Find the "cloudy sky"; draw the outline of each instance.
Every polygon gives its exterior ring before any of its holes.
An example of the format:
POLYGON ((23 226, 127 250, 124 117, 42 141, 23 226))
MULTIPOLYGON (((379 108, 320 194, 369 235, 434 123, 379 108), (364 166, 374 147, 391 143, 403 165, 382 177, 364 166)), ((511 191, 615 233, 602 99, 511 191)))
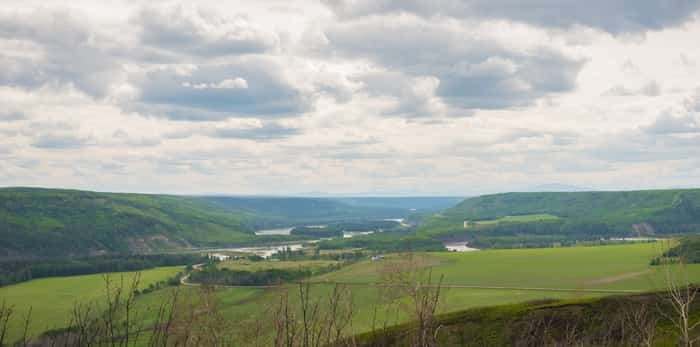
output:
POLYGON ((106 191, 254 194, 427 194, 467 195, 559 184, 598 189, 700 187, 700 0, 436 0, 184 1, 82 0, 60 1, 4 0, 0 12, 0 186, 66 187, 106 191))

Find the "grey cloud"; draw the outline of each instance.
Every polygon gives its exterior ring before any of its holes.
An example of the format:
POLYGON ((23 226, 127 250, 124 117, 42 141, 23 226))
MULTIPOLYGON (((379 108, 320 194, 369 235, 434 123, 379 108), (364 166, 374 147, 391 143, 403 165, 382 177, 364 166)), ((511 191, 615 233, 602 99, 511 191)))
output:
POLYGON ((660 135, 685 134, 700 133, 700 89, 693 95, 686 99, 678 112, 674 113, 669 110, 662 112, 653 123, 643 128, 646 133, 660 135))
MULTIPOLYGON (((370 151, 359 150, 345 149, 340 149, 327 154, 321 154, 321 158, 322 157, 333 159, 350 160, 378 160, 385 161, 390 159, 397 154, 390 151, 378 151, 374 150, 370 151)), ((395 175, 395 172, 392 174, 395 175)), ((391 171, 395 170, 388 170, 391 171)))
POLYGON ((502 136, 496 140, 496 143, 512 143, 520 140, 524 140, 542 138, 550 138, 552 146, 568 146, 576 143, 581 136, 580 134, 570 131, 552 131, 529 129, 515 129, 502 136))
MULTIPOLYGON (((412 77, 434 78, 439 83, 434 92, 444 103, 459 109, 501 109, 529 105, 539 98, 553 93, 566 92, 574 88, 576 79, 583 62, 573 59, 553 50, 541 47, 526 51, 511 49, 477 37, 454 23, 435 23, 412 17, 394 18, 390 21, 381 17, 372 17, 344 23, 329 28, 326 33, 329 42, 328 51, 348 57, 365 58, 373 60, 393 73, 397 72, 412 77)), ((370 92, 383 89, 391 95, 402 97, 408 95, 400 90, 386 90, 384 82, 375 78, 372 82, 379 82, 377 87, 367 86, 370 92)), ((425 106, 425 101, 414 100, 414 107, 420 112, 420 107, 425 106)))
POLYGON ((683 106, 686 111, 687 112, 700 113, 700 89, 697 89, 694 95, 686 99, 683 106))
POLYGON ((694 60, 687 55, 683 53, 682 52, 679 56, 679 63, 683 66, 688 67, 692 67, 696 66, 696 64, 695 60, 694 60))
POLYGON ((26 169, 33 169, 38 167, 41 163, 42 162, 38 159, 20 159, 13 163, 18 167, 20 167, 26 169))
POLYGON ((659 83, 655 81, 650 81, 639 88, 630 88, 620 85, 615 86, 606 91, 603 95, 610 96, 635 96, 639 95, 650 96, 657 96, 661 94, 662 89, 659 83))
POLYGON ((591 157, 615 163, 636 162, 647 162, 677 160, 685 160, 689 158, 700 157, 700 118, 696 111, 694 102, 700 99, 700 93, 688 99, 683 109, 673 112, 668 110, 661 113, 650 125, 632 130, 628 130, 607 138, 597 139, 596 144, 589 148, 584 152, 591 157))
POLYGON ((145 147, 149 147, 156 146, 161 144, 161 140, 159 136, 143 137, 145 136, 133 136, 126 131, 122 129, 116 129, 112 134, 111 138, 100 139, 99 143, 100 145, 109 146, 122 146, 145 147))
POLYGON ((652 124, 645 128, 645 132, 653 134, 671 134, 694 133, 700 133, 700 118, 692 114, 687 114, 679 116, 674 116, 667 112, 657 117, 657 118, 652 124))
POLYGON ((167 139, 176 140, 188 138, 197 135, 214 138, 223 139, 240 139, 260 141, 267 141, 288 138, 302 133, 302 130, 298 128, 285 126, 276 122, 264 121, 261 125, 257 126, 232 127, 230 126, 192 126, 182 129, 165 133, 163 137, 167 139))
POLYGON ((21 111, 17 110, 4 110, 0 109, 0 122, 7 121, 12 121, 23 120, 27 118, 25 113, 21 111))
POLYGON ((477 19, 500 19, 516 21, 538 26, 552 28, 570 28, 576 26, 582 26, 600 29, 614 34, 642 32, 649 30, 659 30, 666 27, 679 25, 693 18, 700 6, 700 0, 591 0, 587 1, 573 0, 541 0, 524 2, 520 0, 436 0, 432 1, 412 0, 323 0, 339 16, 347 18, 386 13, 411 13, 425 17, 438 16, 477 19))
POLYGON ((111 174, 123 174, 127 172, 128 166, 126 163, 124 163, 116 161, 100 161, 97 165, 101 170, 107 171, 111 174))
POLYGON ((457 141, 441 148, 440 152, 460 157, 472 158, 494 163, 520 157, 527 158, 550 158, 564 152, 576 151, 575 147, 584 135, 571 131, 548 130, 521 128, 511 130, 498 137, 486 139, 466 139, 457 141))
POLYGON ((41 133, 36 136, 32 144, 35 147, 45 149, 77 149, 89 145, 90 140, 87 138, 77 136, 72 134, 56 133, 41 133))
POLYGON ((93 96, 104 96, 112 85, 122 74, 121 67, 104 46, 108 46, 109 38, 97 35, 94 30, 81 20, 78 15, 67 11, 51 10, 43 9, 28 13, 0 12, 0 38, 11 40, 20 40, 31 43, 36 46, 36 54, 29 56, 18 55, 14 56, 0 53, 0 62, 4 68, 0 72, 0 84, 30 88, 34 88, 49 83, 72 84, 77 88, 93 96))
POLYGON ((172 140, 178 140, 185 139, 189 138, 195 134, 196 130, 197 129, 191 129, 193 128, 189 127, 188 128, 172 131, 167 132, 162 135, 164 138, 172 140))
POLYGON ((161 174, 170 175, 186 174, 194 171, 195 172, 207 175, 215 175, 221 171, 221 165, 216 165, 215 161, 207 159, 194 159, 196 160, 177 158, 159 158, 155 160, 154 165, 155 170, 161 174))
POLYGON ((221 127, 213 129, 209 132, 210 136, 218 138, 229 138, 253 140, 263 141, 287 138, 301 133, 301 131, 296 128, 286 127, 277 123, 265 122, 260 127, 244 128, 223 128, 221 127))
POLYGON ((650 134, 643 132, 634 131, 617 135, 608 139, 604 139, 594 146, 582 152, 592 158, 619 164, 623 164, 629 162, 651 162, 660 161, 683 160, 700 156, 700 148, 696 145, 700 141, 700 137, 696 136, 691 138, 676 137, 668 135, 664 135, 662 140, 658 139, 659 134, 650 134))
POLYGON ((132 82, 140 91, 139 99, 130 106, 140 111, 179 120, 219 120, 232 117, 249 116, 277 118, 296 115, 310 110, 312 106, 311 97, 301 91, 284 78, 283 67, 273 59, 262 57, 238 58, 224 65, 204 65, 189 71, 178 71, 177 67, 153 70, 138 76, 132 76, 132 82), (196 88, 192 86, 211 85, 219 85, 228 80, 245 80, 245 88, 196 88))
POLYGON ((279 43, 279 39, 276 34, 268 32, 256 27, 245 17, 225 18, 216 13, 199 8, 190 8, 179 5, 170 6, 152 7, 144 8, 132 21, 140 27, 142 41, 149 45, 177 52, 188 52, 192 54, 208 56, 240 54, 261 53, 275 49, 279 43))
POLYGON ((426 77, 423 76, 415 77, 396 71, 389 72, 378 72, 365 74, 358 77, 358 80, 362 82, 365 86, 365 90, 372 96, 377 96, 390 95, 395 97, 397 102, 397 106, 385 112, 384 115, 398 116, 410 118, 423 117, 433 117, 446 114, 445 108, 441 101, 435 94, 439 86, 440 82, 437 78, 432 76, 426 77))

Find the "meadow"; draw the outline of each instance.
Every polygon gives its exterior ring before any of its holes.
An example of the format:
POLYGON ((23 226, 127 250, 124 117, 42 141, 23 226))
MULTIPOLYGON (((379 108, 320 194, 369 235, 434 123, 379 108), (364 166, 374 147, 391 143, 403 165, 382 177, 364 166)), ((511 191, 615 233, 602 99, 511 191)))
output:
MULTIPOLYGON (((386 283, 399 268, 409 263, 413 268, 420 268, 423 275, 430 272, 435 285, 442 276, 442 294, 437 313, 447 313, 471 308, 510 304, 545 299, 574 300, 647 291, 664 288, 665 268, 649 265, 651 259, 663 252, 663 243, 657 242, 605 246, 507 250, 491 250, 463 253, 438 252, 434 253, 393 254, 380 261, 363 261, 344 267, 339 270, 311 278, 311 298, 326 300, 337 282, 351 290, 353 305, 353 331, 358 334, 384 325, 394 325, 410 319, 411 303, 400 289, 376 284, 386 283), (467 288, 458 286, 475 286, 484 288, 467 288)), ((216 293, 218 314, 243 326, 251 320, 273 310, 279 301, 280 290, 245 288, 217 288, 216 293)), ((283 288, 288 290, 291 306, 298 305, 298 285, 290 285, 283 288)), ((690 280, 700 280, 700 265, 689 265, 686 269, 690 280)), ((153 305, 158 302, 153 293, 139 298, 153 305)), ((193 293, 198 288, 189 287, 184 289, 193 293)))
POLYGON ((330 260, 312 260, 290 261, 252 261, 245 259, 241 260, 224 261, 216 265, 217 267, 243 271, 255 271, 271 269, 289 269, 293 270, 298 269, 308 269, 314 271, 332 265, 340 264, 338 261, 330 260))
MULTIPOLYGON (((8 340, 13 341, 21 337, 23 329, 24 319, 31 309, 31 323, 28 330, 29 336, 34 336, 48 330, 63 328, 69 323, 71 311, 76 304, 86 305, 94 302, 99 305, 105 294, 105 283, 103 274, 87 275, 39 279, 0 288, 0 303, 4 302, 14 308, 15 315, 9 325, 9 333, 8 340)), ((140 281, 140 289, 146 288, 151 284, 171 278, 184 269, 181 265, 172 267, 163 267, 142 271, 140 281)), ((125 283, 129 284, 137 272, 127 272, 125 273, 110 273, 109 277, 114 281, 119 283, 123 277, 125 283)))
MULTIPOLYGON (((404 254, 390 254, 380 261, 363 260, 335 271, 310 278, 310 298, 321 301, 327 300, 337 283, 351 292, 353 315, 352 333, 361 333, 386 325, 396 325, 411 319, 411 301, 402 288, 385 284, 397 283, 395 275, 406 269, 413 269, 425 279, 428 273, 434 285, 441 279, 442 291, 437 313, 449 313, 471 308, 510 304, 543 299, 574 300, 649 291, 664 288, 665 267, 650 266, 650 260, 663 252, 665 245, 661 242, 605 246, 503 250, 488 250, 464 253, 444 252, 404 254)), ((0 295, 22 313, 30 306, 34 306, 32 332, 37 333, 47 328, 56 328, 66 324, 66 314, 79 297, 81 302, 98 299, 103 292, 102 279, 100 275, 38 280, 0 289, 0 295)), ((268 316, 279 304, 281 294, 287 290, 290 307, 299 307, 299 285, 289 284, 278 288, 217 288, 207 294, 216 298, 216 312, 209 313, 213 317, 219 317, 240 334, 245 334, 256 320, 268 320, 268 316)), ((147 324, 155 322, 155 313, 160 304, 177 290, 182 300, 200 300, 203 290, 195 285, 176 288, 170 287, 139 296, 136 302, 141 319, 147 324)), ((319 264, 293 261, 245 263, 240 261, 221 264, 238 269, 246 268, 285 267, 319 264)), ((161 268, 144 272, 143 284, 171 276, 182 268, 161 268)), ((700 280, 700 265, 687 265, 686 270, 690 280, 700 280)), ((12 332, 17 336, 17 325, 12 332)))

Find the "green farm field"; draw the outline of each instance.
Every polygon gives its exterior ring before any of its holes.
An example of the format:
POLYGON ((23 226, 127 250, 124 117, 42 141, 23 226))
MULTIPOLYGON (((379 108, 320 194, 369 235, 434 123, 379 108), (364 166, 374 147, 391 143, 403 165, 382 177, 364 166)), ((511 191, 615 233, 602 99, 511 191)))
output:
MULTIPOLYGON (((99 304, 105 293, 105 284, 103 274, 88 275, 39 279, 0 288, 0 303, 4 301, 7 305, 12 306, 16 315, 10 322, 8 340, 13 341, 21 337, 24 318, 31 307, 31 323, 29 327, 29 335, 33 336, 52 329, 64 328, 69 322, 71 309, 77 304, 85 305, 91 303, 99 304)), ((140 288, 145 288, 149 285, 172 277, 185 268, 181 266, 163 267, 141 272, 140 288)), ((122 277, 127 285, 133 278, 134 272, 127 273, 109 273, 110 278, 116 283, 120 282, 122 277)))
POLYGON ((225 268, 233 270, 246 271, 255 271, 271 269, 296 269, 301 268, 314 270, 332 265, 338 264, 338 261, 328 260, 314 260, 292 261, 278 261, 274 262, 270 261, 255 261, 257 262, 246 260, 234 260, 230 261, 225 261, 216 265, 220 268, 225 268))
MULTIPOLYGON (((648 265, 651 259, 662 252, 662 242, 604 246, 510 250, 491 250, 463 253, 419 253, 412 256, 411 262, 425 270, 431 269, 434 282, 443 275, 443 294, 438 313, 453 312, 470 308, 509 304, 542 299, 573 300, 654 290, 664 287, 665 271, 663 267, 656 267, 648 265)), ((343 283, 351 290, 354 304, 354 329, 357 333, 371 330, 373 320, 382 325, 385 319, 390 325, 407 321, 409 305, 406 297, 398 296, 396 288, 377 285, 401 263, 408 262, 408 255, 393 254, 381 261, 363 261, 343 268, 337 271, 312 278, 311 297, 322 299, 327 298, 336 283, 343 283), (388 296, 396 300, 389 302, 388 296)), ((216 293, 219 299, 218 308, 223 317, 241 322, 273 309, 274 305, 279 302, 279 291, 267 289, 241 288, 219 288, 216 293)), ((700 265, 690 265, 686 268, 689 280, 700 281, 700 265)), ((293 305, 298 301, 298 285, 287 285, 290 300, 293 305)), ((156 304, 155 293, 143 296, 140 300, 156 304)), ((189 292, 198 288, 188 287, 189 292)))
MULTIPOLYGON (((662 242, 606 246, 480 251, 464 253, 436 253, 392 254, 379 261, 363 261, 344 267, 337 271, 313 277, 310 297, 326 301, 337 282, 351 290, 353 306, 353 331, 357 333, 366 332, 385 323, 392 325, 404 322, 410 318, 410 302, 396 287, 377 285, 405 264, 431 272, 434 283, 442 276, 443 289, 437 313, 454 312, 470 308, 509 304, 542 299, 572 300, 647 291, 663 288, 665 269, 649 265, 650 260, 664 251, 662 242)), ((64 326, 67 319, 66 314, 80 294, 80 302, 98 299, 103 294, 101 275, 92 275, 64 278, 37 280, 1 289, 0 294, 22 314, 30 305, 34 307, 32 333, 64 326)), ((243 334, 252 322, 275 309, 279 302, 280 293, 287 290, 292 308, 298 304, 298 285, 289 284, 281 288, 216 288, 214 294, 217 299, 217 315, 232 323, 230 328, 243 334)), ((158 306, 174 292, 175 288, 166 288, 137 297, 138 312, 146 326, 154 321, 158 306)), ((170 277, 182 268, 176 267, 144 271, 144 284, 170 277)), ((181 286, 179 296, 185 300, 196 300, 201 289, 195 286, 181 286)), ((690 281, 700 280, 700 265, 689 265, 686 269, 690 281)), ((279 262, 273 266, 311 265, 307 262, 279 262)), ((12 333, 17 336, 19 326, 15 326, 12 333)), ((231 265, 236 269, 251 265, 231 265)))

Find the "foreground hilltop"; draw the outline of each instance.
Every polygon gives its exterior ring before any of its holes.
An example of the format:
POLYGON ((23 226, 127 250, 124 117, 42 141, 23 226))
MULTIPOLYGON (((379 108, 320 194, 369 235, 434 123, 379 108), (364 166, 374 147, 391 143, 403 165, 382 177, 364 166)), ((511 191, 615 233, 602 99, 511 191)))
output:
POLYGON ((564 242, 572 240, 588 240, 619 237, 659 237, 696 232, 700 231, 700 189, 682 190, 659 190, 637 191, 514 193, 488 195, 466 199, 456 206, 436 215, 422 228, 423 232, 440 237, 466 237, 483 246, 506 246, 513 243, 543 245, 547 242, 564 242))

